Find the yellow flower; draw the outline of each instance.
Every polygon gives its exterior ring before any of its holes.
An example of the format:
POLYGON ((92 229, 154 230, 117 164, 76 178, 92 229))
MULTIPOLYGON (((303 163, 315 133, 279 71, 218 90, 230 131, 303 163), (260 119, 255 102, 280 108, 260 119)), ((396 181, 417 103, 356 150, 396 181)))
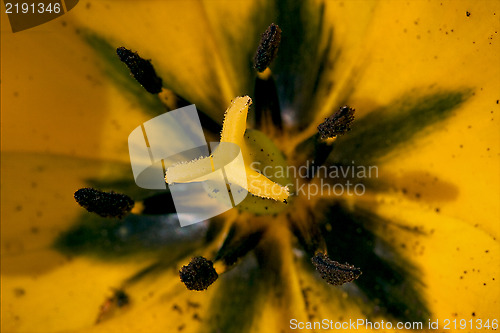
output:
MULTIPOLYGON (((491 324, 499 317, 500 160, 498 35, 500 8, 497 2, 457 1, 388 1, 339 1, 267 4, 263 1, 109 2, 81 3, 65 16, 27 31, 12 34, 2 13, 2 291, 2 332, 120 331, 173 332, 290 332, 292 319, 301 324, 325 319, 340 322, 367 318, 372 322, 422 322, 426 332, 429 320, 458 333, 463 320, 468 331, 479 330, 466 325, 491 324), (300 166, 320 155, 323 165, 336 167, 340 175, 348 167, 376 167, 376 178, 347 174, 329 181, 365 185, 363 195, 294 195, 289 205, 250 196, 244 212, 232 210, 207 222, 180 228, 166 194, 139 189, 132 179, 126 139, 130 132, 145 121, 165 111, 160 100, 143 89, 130 76, 114 52, 122 45, 151 60, 165 86, 204 112, 208 140, 217 141, 225 110, 234 97, 249 95, 255 102, 249 113, 249 123, 267 135, 266 148, 284 152, 286 165, 300 166), (71 197, 78 188, 89 186, 126 193, 143 206, 122 220, 102 219, 81 210, 71 197), (272 21, 284 31, 277 57, 271 67, 277 93, 257 86, 252 61, 261 34, 272 21), (330 259, 355 265, 364 272, 356 281, 335 288, 321 279, 310 259, 318 249, 326 250, 330 259), (189 291, 179 280, 179 269, 197 255, 214 259, 219 278, 204 292, 189 291), (357 109, 352 130, 334 141, 317 145, 312 140, 319 124, 345 104, 357 109), (278 96, 282 127, 264 108, 260 120, 257 115, 259 96, 278 96)), ((321 185, 321 181, 302 179, 290 192, 296 194, 303 183, 321 185)))

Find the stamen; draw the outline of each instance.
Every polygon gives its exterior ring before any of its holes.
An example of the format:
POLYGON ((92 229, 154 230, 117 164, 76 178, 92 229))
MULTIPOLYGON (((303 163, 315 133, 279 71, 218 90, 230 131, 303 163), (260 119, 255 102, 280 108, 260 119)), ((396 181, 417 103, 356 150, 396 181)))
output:
POLYGON ((227 236, 223 244, 219 250, 214 260, 215 261, 221 260, 227 266, 231 266, 253 249, 258 245, 264 234, 264 230, 260 229, 252 232, 237 235, 237 228, 234 224, 229 231, 227 236))
MULTIPOLYGON (((275 82, 271 74, 263 75, 259 74, 255 81, 254 92, 255 98, 255 117, 256 127, 262 129, 266 132, 272 134, 273 130, 282 130, 282 120, 278 94, 275 82)), ((271 72, 268 68, 262 74, 271 72)))
POLYGON ((261 40, 256 52, 254 59, 254 65, 255 69, 259 72, 264 72, 271 63, 275 58, 277 54, 281 38, 281 30, 278 25, 272 23, 266 30, 262 35, 261 40))
POLYGON ((161 193, 153 195, 144 199, 142 203, 142 209, 140 210, 140 214, 149 215, 160 215, 171 214, 176 213, 175 206, 172 197, 171 193, 167 192, 163 192, 165 193, 161 193))
POLYGON ((326 249, 325 240, 320 229, 312 208, 308 207, 301 211, 293 214, 288 213, 287 217, 291 231, 296 237, 299 243, 304 249, 309 256, 314 256, 319 251, 326 249), (303 221, 308 221, 308 223, 303 223, 303 221))
POLYGON ((78 204, 84 208, 89 212, 95 213, 102 217, 117 218, 121 218, 128 214, 133 208, 135 203, 129 196, 113 192, 105 192, 90 188, 83 188, 78 190, 74 193, 74 197, 78 204))
POLYGON ((326 120, 318 126, 318 130, 321 136, 321 139, 331 138, 336 136, 345 134, 346 132, 351 130, 350 126, 354 120, 354 112, 356 111, 348 106, 343 106, 334 114, 328 118, 324 119, 326 120))
MULTIPOLYGON (((188 101, 181 96, 177 94, 172 90, 165 88, 163 88, 161 92, 157 95, 169 111, 184 107, 193 104, 188 101)), ((203 110, 197 107, 197 112, 200 119, 201 124, 206 137, 216 136, 220 134, 222 127, 203 110)))
POLYGON ((296 146, 295 151, 296 160, 297 165, 303 166, 308 169, 306 179, 313 179, 319 171, 321 166, 325 165, 329 156, 333 150, 334 146, 331 142, 335 139, 325 140, 321 139, 320 133, 316 133, 296 146))
POLYGON ((210 285, 216 281, 218 277, 217 273, 213 266, 213 262, 204 258, 204 257, 193 257, 188 265, 183 266, 179 272, 180 279, 186 286, 189 290, 193 290, 200 291, 207 289, 210 285))
POLYGON ((156 73, 150 61, 142 58, 135 52, 130 51, 124 47, 119 47, 116 52, 122 62, 126 64, 134 78, 149 92, 153 94, 159 94, 162 90, 162 80, 156 73))
POLYGON ((325 254, 320 252, 315 255, 311 260, 320 274, 323 279, 330 284, 334 285, 339 286, 345 283, 351 282, 359 277, 362 273, 360 269, 353 266, 349 264, 341 264, 328 258, 325 254))

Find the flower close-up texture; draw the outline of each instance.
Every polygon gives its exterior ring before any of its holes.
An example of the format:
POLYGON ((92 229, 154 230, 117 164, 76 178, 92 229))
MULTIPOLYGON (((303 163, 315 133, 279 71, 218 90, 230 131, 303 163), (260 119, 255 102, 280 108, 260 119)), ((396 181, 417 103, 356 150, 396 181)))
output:
MULTIPOLYGON (((491 0, 425 0, 193 1, 86 1, 80 1, 69 11, 55 20, 15 33, 2 6, 1 57, 1 332, 319 332, 326 331, 369 332, 486 332, 500 329, 500 152, 500 2, 491 0), (206 141, 220 143, 208 156, 193 156, 164 168, 160 179, 166 190, 139 187, 132 169, 129 134, 154 117, 195 104, 206 141), (208 179, 220 160, 227 161, 232 153, 227 144, 241 152, 245 174, 223 171, 231 197, 246 193, 230 210, 189 225, 183 225, 179 207, 172 190, 208 179)), ((163 134, 165 147, 190 141, 182 126, 163 134)), ((198 207, 223 197, 217 183, 204 182, 206 201, 192 199, 198 207)))

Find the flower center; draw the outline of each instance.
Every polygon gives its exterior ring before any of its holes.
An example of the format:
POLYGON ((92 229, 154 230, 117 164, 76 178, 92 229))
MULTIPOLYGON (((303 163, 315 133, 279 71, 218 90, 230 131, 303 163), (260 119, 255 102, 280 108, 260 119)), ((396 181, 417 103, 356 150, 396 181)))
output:
MULTIPOLYGON (((165 181, 169 184, 209 181, 212 173, 222 168, 228 191, 234 190, 233 186, 246 190, 249 195, 236 206, 241 214, 233 214, 221 230, 222 244, 216 254, 207 247, 206 254, 213 258, 213 262, 203 257, 194 257, 188 265, 182 267, 178 275, 189 290, 205 290, 222 274, 232 268, 239 260, 262 243, 280 244, 283 249, 291 250, 290 235, 295 235, 323 279, 336 286, 355 280, 361 275, 360 269, 348 264, 341 264, 328 258, 324 239, 314 217, 317 200, 311 200, 310 193, 305 196, 298 191, 297 187, 315 181, 315 167, 308 164, 311 160, 315 166, 324 165, 333 148, 332 143, 336 137, 348 131, 354 118, 354 110, 345 106, 318 126, 318 132, 309 137, 302 135, 292 139, 288 129, 283 125, 277 89, 270 66, 277 54, 281 36, 281 29, 272 23, 263 35, 254 59, 254 66, 256 70, 254 116, 256 129, 247 129, 247 117, 252 100, 249 96, 236 97, 226 111, 222 128, 220 143, 210 154, 191 161, 169 166, 165 173, 165 181), (243 157, 243 167, 238 164, 239 171, 243 168, 245 172, 237 172, 226 167, 234 159, 236 146, 243 157), (299 172, 306 169, 305 177, 299 172), (251 220, 246 212, 253 215, 251 220), (295 196, 293 205, 289 204, 295 196)), ((107 217, 122 217, 130 213, 134 203, 127 197, 113 193, 105 193, 86 188, 74 194, 77 201, 88 210, 107 217)), ((135 53, 124 48, 117 48, 118 57, 127 65, 138 82, 151 94, 156 94, 168 107, 168 90, 162 87, 162 82, 149 61, 141 58, 135 53)), ((213 197, 217 198, 218 192, 207 186, 213 197)), ((217 246, 220 241, 213 241, 217 246)))

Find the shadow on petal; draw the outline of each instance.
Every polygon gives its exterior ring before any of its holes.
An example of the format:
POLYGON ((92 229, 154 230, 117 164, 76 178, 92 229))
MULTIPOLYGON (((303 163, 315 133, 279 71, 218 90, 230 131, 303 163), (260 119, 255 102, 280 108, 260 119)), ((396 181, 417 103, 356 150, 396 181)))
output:
POLYGON ((161 255, 172 260, 180 258, 199 248, 204 239, 207 228, 206 224, 200 223, 183 228, 179 228, 179 222, 175 214, 145 216, 132 214, 127 216, 123 220, 102 218, 91 213, 84 213, 74 227, 60 235, 53 245, 61 252, 71 255, 90 255, 102 259, 111 259, 142 254, 161 255))
POLYGON ((211 300, 210 311, 210 320, 208 324, 211 328, 210 332, 250 332, 255 321, 259 316, 259 306, 266 298, 268 292, 263 271, 259 269, 255 256, 249 256, 245 257, 239 265, 237 269, 230 271, 221 276, 216 285, 217 287, 216 292, 211 300))
POLYGON ((457 185, 440 179, 432 174, 432 173, 420 170, 414 170, 405 172, 400 175, 391 175, 391 177, 382 177, 375 181, 371 181, 367 182, 367 188, 381 192, 388 191, 399 191, 408 199, 417 201, 420 200, 427 202, 434 202, 453 201, 457 199, 459 195, 459 189, 457 185))
POLYGON ((329 164, 350 164, 352 160, 361 165, 371 165, 390 154, 403 153, 401 149, 407 143, 432 125, 442 122, 451 116, 471 95, 471 89, 445 91, 423 94, 411 92, 400 98, 389 105, 376 109, 360 119, 355 121, 350 132, 346 135, 339 138, 334 144, 333 152, 329 159, 329 164))
MULTIPOLYGON (((327 247, 329 256, 340 262, 347 262, 361 268, 363 275, 354 282, 361 291, 362 309, 369 318, 378 315, 387 315, 397 320, 412 321, 426 321, 430 316, 430 312, 422 292, 424 286, 419 277, 419 271, 408 259, 400 255, 394 244, 386 241, 374 232, 375 227, 390 223, 372 213, 360 210, 352 211, 340 204, 336 204, 329 207, 325 214, 328 219, 324 221, 321 226, 327 247)), ((422 234, 418 230, 402 227, 407 232, 414 234, 422 234)))

